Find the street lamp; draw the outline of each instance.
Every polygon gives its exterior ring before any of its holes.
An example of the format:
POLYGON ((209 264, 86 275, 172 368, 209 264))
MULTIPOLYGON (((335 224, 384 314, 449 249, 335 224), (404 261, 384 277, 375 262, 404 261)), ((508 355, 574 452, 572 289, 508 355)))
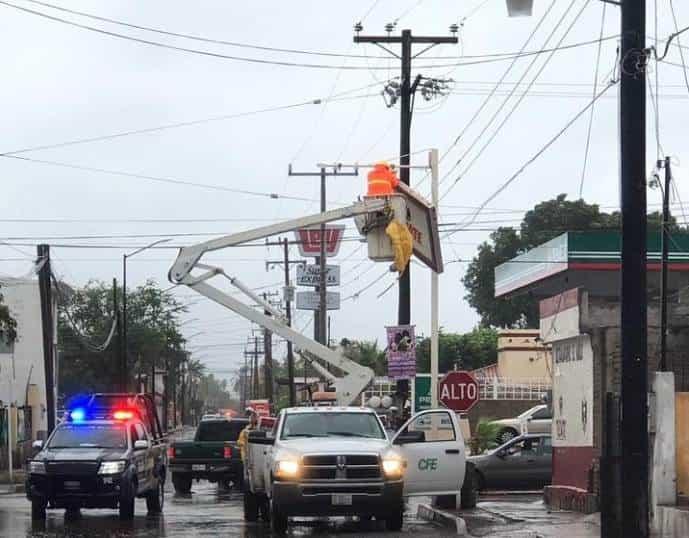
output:
POLYGON ((533 0, 506 0, 508 13, 508 17, 516 17, 531 16, 533 9, 533 0))
POLYGON ((127 327, 128 323, 127 314, 127 259, 136 255, 159 244, 170 241, 169 238, 155 241, 132 252, 123 254, 123 285, 122 326, 122 338, 123 342, 122 349, 122 378, 121 380, 123 392, 127 391, 128 384, 127 380, 128 376, 128 340, 127 327))

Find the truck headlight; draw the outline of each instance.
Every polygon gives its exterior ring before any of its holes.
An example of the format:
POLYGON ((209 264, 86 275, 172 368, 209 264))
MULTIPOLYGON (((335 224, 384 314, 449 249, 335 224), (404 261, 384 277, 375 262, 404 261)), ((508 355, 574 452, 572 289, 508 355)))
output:
POLYGON ((101 463, 98 472, 99 475, 109 475, 118 474, 124 472, 126 465, 126 461, 107 461, 101 463))
POLYGON ((30 461, 29 463, 28 470, 30 474, 46 474, 46 470, 45 465, 43 462, 39 461, 30 461))
POLYGON ((382 460, 383 469, 385 476, 389 478, 393 478, 401 476, 404 468, 402 460, 395 458, 388 458, 382 460))
POLYGON ((292 478, 296 477, 299 471, 299 465, 297 461, 289 460, 277 461, 276 472, 277 477, 292 478))

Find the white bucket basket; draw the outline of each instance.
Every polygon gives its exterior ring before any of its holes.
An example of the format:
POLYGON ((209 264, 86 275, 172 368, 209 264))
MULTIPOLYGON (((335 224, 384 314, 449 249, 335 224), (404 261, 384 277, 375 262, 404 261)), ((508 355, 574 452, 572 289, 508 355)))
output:
MULTIPOLYGON (((391 241, 385 230, 389 222, 389 213, 381 212, 371 215, 356 217, 355 222, 361 234, 365 236, 368 248, 368 257, 373 261, 381 262, 394 260, 394 253, 391 241)), ((393 213, 395 219, 403 223, 407 223, 407 209, 405 197, 403 195, 396 194, 385 197, 388 199, 390 209, 393 213)))

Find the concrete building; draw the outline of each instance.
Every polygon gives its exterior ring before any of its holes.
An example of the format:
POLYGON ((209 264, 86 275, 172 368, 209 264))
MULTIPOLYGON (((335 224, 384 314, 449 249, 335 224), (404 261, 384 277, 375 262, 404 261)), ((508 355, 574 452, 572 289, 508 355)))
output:
POLYGON ((498 377, 516 382, 521 381, 537 381, 550 382, 552 378, 550 354, 548 348, 542 342, 539 329, 509 329, 498 332, 498 352, 497 369, 498 377))
MULTIPOLYGON (((16 461, 21 461, 20 457, 32 440, 44 438, 47 430, 46 388, 43 347, 41 308, 38 281, 34 279, 8 278, 3 277, 0 281, 1 291, 4 301, 17 323, 17 338, 13 347, 0 349, 0 408, 4 409, 1 436, 5 442, 0 452, 3 463, 6 457, 7 413, 9 409, 13 433, 11 443, 15 448, 16 461)), ((56 304, 53 318, 57 324, 56 304)))

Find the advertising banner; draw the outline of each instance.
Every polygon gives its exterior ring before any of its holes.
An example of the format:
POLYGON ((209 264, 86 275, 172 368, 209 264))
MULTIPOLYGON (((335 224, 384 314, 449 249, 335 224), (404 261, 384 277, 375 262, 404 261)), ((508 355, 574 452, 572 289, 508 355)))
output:
POLYGON ((387 344, 388 376, 394 379, 409 379, 414 377, 416 373, 416 349, 415 326, 411 325, 404 325, 402 326, 396 326, 386 327, 387 335, 387 344))

